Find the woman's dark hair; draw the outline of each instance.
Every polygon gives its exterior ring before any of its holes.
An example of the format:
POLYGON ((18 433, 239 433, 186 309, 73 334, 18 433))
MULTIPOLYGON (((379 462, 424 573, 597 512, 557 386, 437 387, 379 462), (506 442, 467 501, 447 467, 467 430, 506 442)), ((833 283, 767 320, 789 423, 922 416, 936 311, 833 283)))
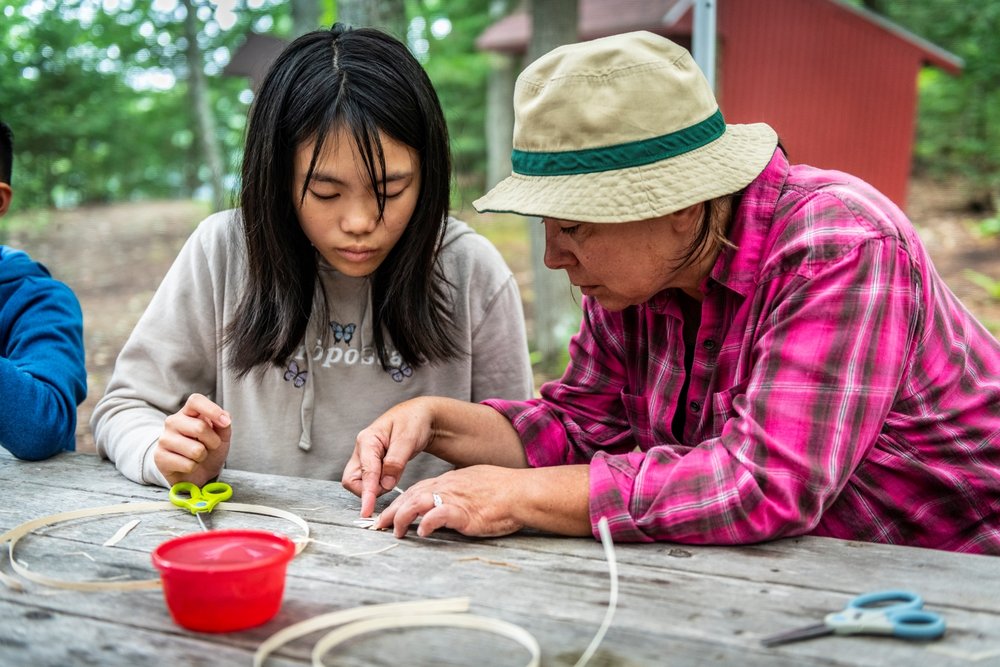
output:
POLYGON ((447 220, 451 167, 447 129, 438 98, 424 70, 402 42, 376 29, 354 29, 336 23, 331 29, 312 32, 297 38, 278 56, 260 87, 250 114, 242 167, 241 201, 248 272, 248 288, 226 333, 231 363, 241 377, 262 364, 284 364, 303 340, 317 296, 318 256, 300 226, 293 199, 305 197, 305 186, 297 192, 293 183, 295 154, 302 144, 315 139, 315 148, 305 181, 307 185, 327 137, 342 129, 350 133, 364 161, 381 218, 385 205, 385 162, 380 133, 417 150, 420 160, 421 188, 412 218, 385 260, 371 276, 373 339, 382 366, 387 369, 390 353, 383 326, 402 359, 411 366, 457 356, 460 352, 450 339, 453 332, 446 282, 436 261, 447 220))

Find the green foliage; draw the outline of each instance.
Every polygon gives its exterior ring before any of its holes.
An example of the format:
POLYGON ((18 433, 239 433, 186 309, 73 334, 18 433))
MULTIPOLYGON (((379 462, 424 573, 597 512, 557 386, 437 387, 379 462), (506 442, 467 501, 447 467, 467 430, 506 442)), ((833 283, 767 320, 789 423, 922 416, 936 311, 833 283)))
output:
MULTIPOLYGON (((0 24, 0 116, 15 132, 14 209, 71 205, 139 198, 192 196, 203 183, 201 159, 194 141, 195 119, 187 97, 187 74, 182 5, 160 11, 154 7, 170 7, 170 3, 103 3, 97 0, 14 0, 5 6, 0 24)), ((284 13, 265 2, 260 10, 239 9, 234 24, 226 31, 214 20, 216 4, 203 0, 194 3, 203 29, 198 39, 206 60, 198 64, 209 76, 212 103, 225 153, 236 156, 242 137, 242 118, 246 112, 246 80, 222 77, 218 57, 225 58, 254 24, 263 19, 266 26, 277 24, 284 13)))
MULTIPOLYGON (((196 196, 207 178, 194 130, 198 125, 188 98, 183 4, 177 0, 155 2, 84 0, 10 0, 0 12, 0 115, 15 131, 14 210, 144 198, 196 196)), ((477 193, 482 190, 485 159, 484 104, 489 57, 475 51, 474 40, 495 17, 489 11, 505 5, 494 1, 398 0, 405 3, 411 19, 409 41, 436 85, 450 127, 457 183, 477 193), (449 21, 451 30, 445 34, 439 29, 449 21)), ((229 170, 228 186, 234 194, 250 94, 247 79, 222 76, 222 68, 249 30, 289 37, 292 27, 290 4, 279 0, 237 0, 227 23, 220 16, 222 2, 193 0, 200 28, 199 42, 205 61, 198 64, 206 74, 218 135, 229 170)), ((317 0, 324 26, 336 18, 336 0, 317 0)))
MULTIPOLYGON (((187 96, 182 4, 176 0, 117 0, 7 0, 0 10, 0 115, 16 132, 14 209, 153 197, 193 196, 201 189, 206 174, 195 140, 196 122, 187 96)), ((964 58, 965 70, 958 78, 930 68, 919 79, 921 99, 916 150, 917 166, 930 174, 962 177, 974 185, 984 205, 1000 200, 1000 29, 1000 0, 959 3, 949 0, 872 0, 864 2, 900 25, 964 58)), ((491 0, 397 0, 405 3, 410 21, 408 41, 435 83, 451 132, 456 178, 456 203, 470 199, 483 191, 486 153, 484 121, 489 55, 476 51, 474 42, 484 29, 514 3, 491 0)), ((292 28, 290 3, 274 0, 235 0, 231 24, 220 20, 221 4, 214 0, 193 0, 201 30, 199 39, 218 133, 230 170, 229 187, 235 190, 247 105, 251 97, 246 79, 221 76, 221 68, 249 30, 288 37, 292 28)), ((336 0, 317 0, 324 25, 336 16, 336 0)))
POLYGON ((967 269, 964 273, 967 278, 972 282, 985 290, 993 300, 1000 300, 1000 281, 975 270, 967 269))
POLYGON ((883 0, 877 4, 891 20, 962 58, 965 63, 962 75, 955 77, 941 71, 929 69, 920 77, 920 107, 916 151, 917 167, 932 175, 953 178, 958 176, 972 184, 982 205, 990 206, 1000 198, 1000 61, 1000 0, 979 0, 969 3, 940 0, 913 2, 909 0, 883 0))
POLYGON ((456 208, 474 192, 476 197, 484 190, 486 169, 485 112, 486 88, 490 68, 489 55, 476 50, 475 39, 498 17, 491 15, 490 8, 497 4, 491 0, 470 0, 446 3, 439 0, 410 0, 408 11, 411 17, 409 41, 417 56, 421 58, 438 94, 449 126, 456 183, 453 198, 456 208), (450 22, 450 32, 442 36, 435 36, 434 27, 437 20, 450 22))
POLYGON ((975 227, 977 232, 981 235, 987 237, 1000 235, 1000 214, 992 217, 984 219, 978 222, 975 227))

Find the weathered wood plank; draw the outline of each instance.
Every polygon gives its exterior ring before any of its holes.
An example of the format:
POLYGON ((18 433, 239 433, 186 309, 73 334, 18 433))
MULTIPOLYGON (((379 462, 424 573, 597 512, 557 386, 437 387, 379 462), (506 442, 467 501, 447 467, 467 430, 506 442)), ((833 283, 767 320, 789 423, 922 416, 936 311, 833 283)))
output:
MULTIPOLYGON (((55 667, 169 665, 192 667, 215 667, 219 665, 249 665, 253 651, 234 647, 214 641, 215 636, 159 630, 150 631, 129 624, 127 612, 111 622, 96 620, 88 616, 48 610, 35 604, 35 600, 21 601, 4 600, 0 606, 0 663, 6 667, 55 667)), ((304 663, 279 656, 267 667, 299 667, 304 663)))

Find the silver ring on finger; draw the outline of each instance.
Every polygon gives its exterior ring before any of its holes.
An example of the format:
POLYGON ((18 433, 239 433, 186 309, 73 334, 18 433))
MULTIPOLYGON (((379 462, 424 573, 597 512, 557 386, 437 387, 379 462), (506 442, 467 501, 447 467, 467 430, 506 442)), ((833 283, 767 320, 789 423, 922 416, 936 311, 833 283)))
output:
POLYGON ((432 493, 433 506, 436 508, 442 506, 443 502, 441 496, 437 493, 432 493))

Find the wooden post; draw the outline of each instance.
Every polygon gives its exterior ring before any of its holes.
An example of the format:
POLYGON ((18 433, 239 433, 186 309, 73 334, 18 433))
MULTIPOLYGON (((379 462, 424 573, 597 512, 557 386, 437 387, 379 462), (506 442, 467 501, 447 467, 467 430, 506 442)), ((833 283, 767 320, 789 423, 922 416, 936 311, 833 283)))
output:
POLYGON ((716 49, 716 24, 717 0, 695 0, 692 30, 692 56, 704 74, 712 90, 715 91, 716 49))
MULTIPOLYGON (((566 343, 579 326, 580 314, 572 295, 572 288, 564 271, 553 271, 545 267, 543 260, 545 247, 544 230, 539 218, 529 218, 534 295, 533 308, 533 329, 534 347, 538 357, 535 369, 545 378, 557 377, 561 374, 566 343)), ((578 41, 578 0, 532 0, 531 6, 532 30, 525 66, 558 46, 578 41)))

